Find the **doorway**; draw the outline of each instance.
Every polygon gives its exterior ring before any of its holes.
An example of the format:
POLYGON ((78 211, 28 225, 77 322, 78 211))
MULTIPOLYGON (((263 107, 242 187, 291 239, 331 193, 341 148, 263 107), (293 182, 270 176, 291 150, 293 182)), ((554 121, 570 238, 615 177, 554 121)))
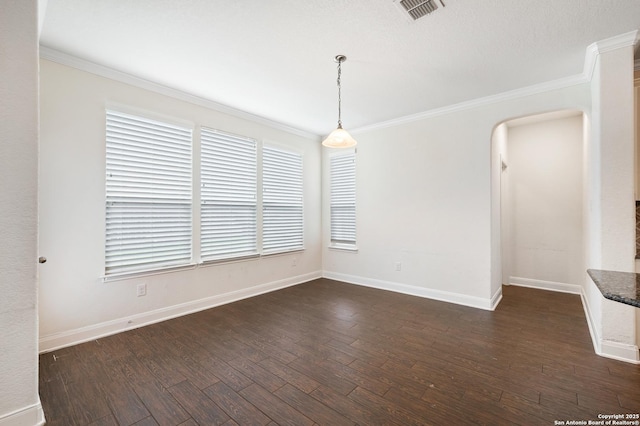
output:
POLYGON ((549 113, 510 120, 499 125, 494 131, 492 155, 493 161, 494 197, 499 194, 493 205, 499 219, 497 223, 499 238, 498 264, 494 266, 494 285, 514 285, 574 293, 579 293, 585 265, 584 252, 583 202, 584 196, 584 158, 583 115, 581 111, 572 110, 549 113))

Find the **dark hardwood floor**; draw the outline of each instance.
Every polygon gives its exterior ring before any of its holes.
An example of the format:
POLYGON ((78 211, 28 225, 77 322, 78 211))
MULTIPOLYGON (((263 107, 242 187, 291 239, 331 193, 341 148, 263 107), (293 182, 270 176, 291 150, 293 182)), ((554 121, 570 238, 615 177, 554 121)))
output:
POLYGON ((594 353, 579 296, 506 286, 503 300, 495 313, 323 279, 42 355, 40 359, 40 394, 48 425, 355 425, 416 425, 501 424, 554 425, 554 421, 597 420, 599 414, 640 413, 640 367, 600 357, 594 353))

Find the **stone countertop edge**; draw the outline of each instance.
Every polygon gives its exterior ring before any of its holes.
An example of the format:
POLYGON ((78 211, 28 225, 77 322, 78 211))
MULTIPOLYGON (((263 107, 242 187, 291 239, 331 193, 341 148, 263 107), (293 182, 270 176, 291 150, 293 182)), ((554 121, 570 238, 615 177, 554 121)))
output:
POLYGON ((626 272, 612 271, 592 269, 588 269, 587 272, 602 294, 607 299, 626 304, 640 308, 640 274, 626 272))

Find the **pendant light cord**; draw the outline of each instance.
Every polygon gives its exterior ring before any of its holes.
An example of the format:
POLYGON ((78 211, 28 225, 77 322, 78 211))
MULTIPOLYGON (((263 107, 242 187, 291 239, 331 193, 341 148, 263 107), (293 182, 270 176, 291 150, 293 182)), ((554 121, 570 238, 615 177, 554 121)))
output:
POLYGON ((342 62, 346 61, 346 56, 342 55, 338 55, 333 59, 337 64, 337 76, 338 100, 338 119, 337 128, 330 133, 325 140, 321 141, 323 146, 331 148, 347 148, 354 147, 357 143, 349 133, 342 128, 341 107, 341 70, 342 62))
POLYGON ((341 114, 341 64, 343 60, 338 60, 338 66, 337 64, 338 72, 337 82, 338 90, 338 128, 342 129, 341 114))

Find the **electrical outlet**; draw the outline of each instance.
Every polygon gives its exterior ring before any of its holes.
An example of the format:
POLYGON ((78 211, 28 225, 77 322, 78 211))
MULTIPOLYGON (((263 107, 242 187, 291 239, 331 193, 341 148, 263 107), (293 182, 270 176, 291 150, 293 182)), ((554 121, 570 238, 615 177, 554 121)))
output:
POLYGON ((145 296, 147 292, 147 288, 146 283, 141 283, 137 285, 137 297, 145 296))
POLYGON ((402 263, 400 262, 395 262, 395 271, 401 271, 402 269, 402 263))

